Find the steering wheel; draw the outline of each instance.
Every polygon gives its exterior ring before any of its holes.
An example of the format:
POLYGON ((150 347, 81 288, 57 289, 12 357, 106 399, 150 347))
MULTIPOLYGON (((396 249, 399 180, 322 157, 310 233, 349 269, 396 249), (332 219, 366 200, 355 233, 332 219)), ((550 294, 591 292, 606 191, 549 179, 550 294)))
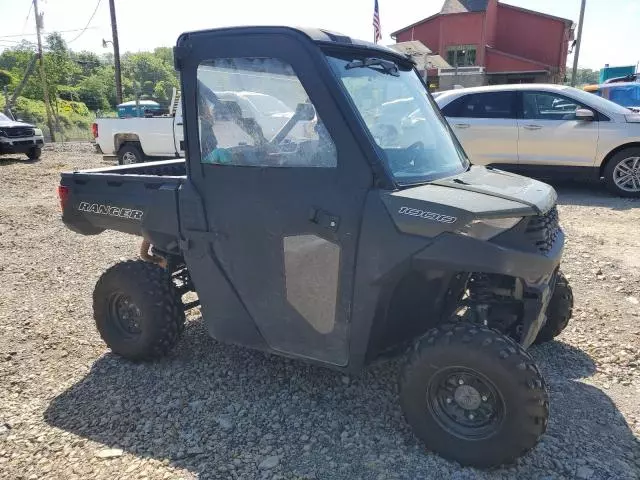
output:
POLYGON ((383 148, 391 143, 399 137, 399 133, 396 127, 392 125, 386 124, 376 124, 372 129, 372 134, 377 143, 383 148))
POLYGON ((398 149, 396 153, 389 157, 389 163, 393 171, 400 171, 408 173, 422 173, 425 161, 424 152, 425 149, 423 141, 416 141, 408 147, 404 149, 398 149))
POLYGON ((421 170, 421 163, 425 160, 423 155, 425 148, 423 141, 417 141, 406 148, 407 157, 407 161, 405 167, 408 171, 415 170, 421 170))

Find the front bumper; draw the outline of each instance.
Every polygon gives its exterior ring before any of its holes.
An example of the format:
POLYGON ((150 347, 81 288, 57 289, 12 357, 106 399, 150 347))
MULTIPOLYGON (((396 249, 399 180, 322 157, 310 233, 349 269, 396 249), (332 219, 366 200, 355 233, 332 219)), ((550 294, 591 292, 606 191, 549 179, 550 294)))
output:
POLYGON ((25 154, 35 147, 40 148, 44 145, 44 141, 43 137, 32 136, 34 137, 10 138, 0 136, 0 154, 14 154, 23 153, 25 154))
POLYGON ((564 233, 559 228, 553 242, 544 253, 537 251, 523 251, 492 241, 482 241, 470 237, 448 233, 436 237, 433 242, 414 256, 414 261, 422 264, 420 269, 436 269, 448 271, 505 275, 519 279, 523 286, 523 328, 520 342, 525 348, 531 345, 546 321, 546 311, 555 287, 556 274, 560 264, 564 247, 564 233))

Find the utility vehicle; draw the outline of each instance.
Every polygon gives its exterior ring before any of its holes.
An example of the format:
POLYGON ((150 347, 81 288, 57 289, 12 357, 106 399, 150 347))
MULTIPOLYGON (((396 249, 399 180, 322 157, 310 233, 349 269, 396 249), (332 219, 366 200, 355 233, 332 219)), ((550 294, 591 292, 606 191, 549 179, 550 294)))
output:
POLYGON ((85 236, 111 229, 143 237, 141 260, 118 263, 103 274, 94 289, 93 304, 97 329, 112 351, 134 361, 166 355, 177 342, 185 322, 184 310, 199 305, 208 332, 216 339, 323 365, 345 372, 356 372, 380 357, 411 349, 400 377, 400 401, 408 423, 429 449, 463 464, 485 467, 510 462, 533 447, 545 430, 550 410, 544 377, 525 349, 533 343, 551 340, 568 324, 573 301, 569 285, 559 269, 565 239, 557 215, 555 190, 543 183, 494 169, 471 165, 408 58, 391 50, 327 31, 278 27, 244 27, 185 33, 178 40, 175 57, 182 84, 186 159, 63 173, 59 190, 65 224, 85 236), (236 101, 217 97, 215 91, 252 91, 275 97, 294 111, 278 132, 269 136, 256 118, 245 116, 236 101), (410 119, 389 122, 380 106, 403 99, 413 102, 410 119), (185 293, 196 292, 198 300, 182 301, 185 293), (303 121, 309 128, 294 128, 303 121))

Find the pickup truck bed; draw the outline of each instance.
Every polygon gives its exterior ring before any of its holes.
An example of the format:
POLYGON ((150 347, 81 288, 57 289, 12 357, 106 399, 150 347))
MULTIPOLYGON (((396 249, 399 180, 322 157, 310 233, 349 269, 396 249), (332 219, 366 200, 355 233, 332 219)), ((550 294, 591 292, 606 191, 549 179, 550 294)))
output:
POLYGON ((93 169, 62 173, 59 195, 63 212, 62 220, 73 231, 86 235, 94 235, 106 230, 114 230, 145 237, 161 248, 175 249, 179 237, 178 208, 178 192, 181 186, 186 180, 186 169, 184 159, 93 169))

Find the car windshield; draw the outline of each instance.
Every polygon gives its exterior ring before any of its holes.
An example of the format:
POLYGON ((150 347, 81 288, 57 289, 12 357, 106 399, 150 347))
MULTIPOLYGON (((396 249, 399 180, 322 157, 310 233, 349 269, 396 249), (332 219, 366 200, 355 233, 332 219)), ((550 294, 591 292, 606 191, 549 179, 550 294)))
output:
POLYGON ((562 92, 568 94, 581 102, 605 113, 610 112, 616 114, 625 115, 630 113, 628 109, 609 100, 575 88, 568 87, 562 92))
POLYGON ((0 121, 11 121, 7 116, 2 113, 0 113, 0 121))
POLYGON ((333 55, 327 56, 334 72, 345 88, 379 149, 382 157, 398 184, 405 185, 427 182, 459 173, 467 169, 469 163, 463 151, 414 70, 387 60, 366 57, 333 55))

